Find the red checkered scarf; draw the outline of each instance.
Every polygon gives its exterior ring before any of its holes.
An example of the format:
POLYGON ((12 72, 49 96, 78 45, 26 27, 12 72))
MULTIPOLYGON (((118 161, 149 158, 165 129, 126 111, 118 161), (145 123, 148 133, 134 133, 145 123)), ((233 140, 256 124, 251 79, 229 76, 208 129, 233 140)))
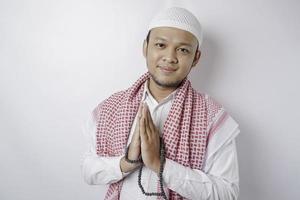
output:
MULTIPOLYGON (((163 138, 165 145, 166 153, 166 157, 179 163, 187 167, 200 170, 202 167, 207 145, 211 127, 212 120, 221 109, 221 106, 214 102, 211 98, 207 98, 193 89, 189 80, 185 78, 179 87, 163 128, 163 138)), ((134 119, 137 113, 142 97, 145 83, 150 77, 148 71, 136 81, 131 87, 124 91, 118 92, 114 94, 99 104, 93 111, 93 116, 97 123, 97 154, 100 156, 119 156, 123 155, 134 119)), ((111 184, 108 189, 105 200, 119 200, 123 179, 118 182, 111 184)), ((185 199, 173 191, 169 190, 169 200, 180 199, 185 199)))

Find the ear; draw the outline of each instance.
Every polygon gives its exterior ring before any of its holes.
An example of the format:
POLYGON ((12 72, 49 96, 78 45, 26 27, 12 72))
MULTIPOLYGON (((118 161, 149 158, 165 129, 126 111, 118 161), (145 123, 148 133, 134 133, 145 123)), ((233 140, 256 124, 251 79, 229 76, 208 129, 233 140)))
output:
POLYGON ((197 49, 194 59, 193 64, 192 62, 192 67, 196 66, 197 62, 198 63, 201 56, 201 51, 197 49))
POLYGON ((147 47, 148 45, 146 40, 144 40, 143 45, 143 55, 146 59, 147 53, 147 47))

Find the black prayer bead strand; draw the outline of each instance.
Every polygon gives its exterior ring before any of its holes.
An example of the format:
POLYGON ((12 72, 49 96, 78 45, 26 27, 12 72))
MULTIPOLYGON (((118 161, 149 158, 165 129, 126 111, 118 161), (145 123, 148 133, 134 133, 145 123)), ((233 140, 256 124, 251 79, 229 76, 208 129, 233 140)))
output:
POLYGON ((160 138, 160 165, 159 178, 159 182, 161 191, 160 193, 156 192, 150 192, 152 193, 145 192, 145 191, 141 183, 142 170, 143 166, 143 165, 140 167, 138 177, 138 184, 143 194, 147 196, 161 196, 165 199, 167 200, 167 198, 163 188, 163 178, 162 176, 164 167, 165 159, 165 150, 163 140, 161 136, 160 138))
POLYGON ((167 197, 164 190, 163 185, 163 173, 165 161, 166 160, 165 157, 166 157, 165 152, 165 148, 164 143, 162 137, 160 137, 160 147, 161 145, 160 151, 161 149, 160 158, 160 164, 159 179, 161 191, 161 193, 163 197, 163 198, 167 200, 167 197))

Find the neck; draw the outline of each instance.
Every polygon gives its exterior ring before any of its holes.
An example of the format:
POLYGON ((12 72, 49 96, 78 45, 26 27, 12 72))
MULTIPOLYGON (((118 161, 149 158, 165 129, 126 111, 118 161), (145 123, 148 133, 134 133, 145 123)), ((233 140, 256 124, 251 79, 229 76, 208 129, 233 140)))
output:
POLYGON ((148 83, 148 87, 150 92, 157 102, 160 102, 166 97, 170 94, 178 88, 173 88, 163 87, 159 85, 158 85, 153 81, 151 77, 150 78, 148 83))

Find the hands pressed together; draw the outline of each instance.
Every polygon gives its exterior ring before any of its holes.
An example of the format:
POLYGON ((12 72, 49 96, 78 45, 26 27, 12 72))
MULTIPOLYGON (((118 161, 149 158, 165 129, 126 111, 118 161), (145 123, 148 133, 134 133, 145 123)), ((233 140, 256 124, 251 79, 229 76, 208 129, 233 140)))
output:
MULTIPOLYGON (((138 117, 136 125, 128 151, 128 159, 133 160, 137 160, 141 155, 144 165, 153 171, 159 174, 160 164, 160 137, 158 129, 154 125, 150 112, 146 103, 141 103, 138 112, 138 117)), ((133 163, 135 164, 127 163, 122 157, 120 165, 122 171, 125 172, 131 171, 141 165, 140 163, 133 163)))

